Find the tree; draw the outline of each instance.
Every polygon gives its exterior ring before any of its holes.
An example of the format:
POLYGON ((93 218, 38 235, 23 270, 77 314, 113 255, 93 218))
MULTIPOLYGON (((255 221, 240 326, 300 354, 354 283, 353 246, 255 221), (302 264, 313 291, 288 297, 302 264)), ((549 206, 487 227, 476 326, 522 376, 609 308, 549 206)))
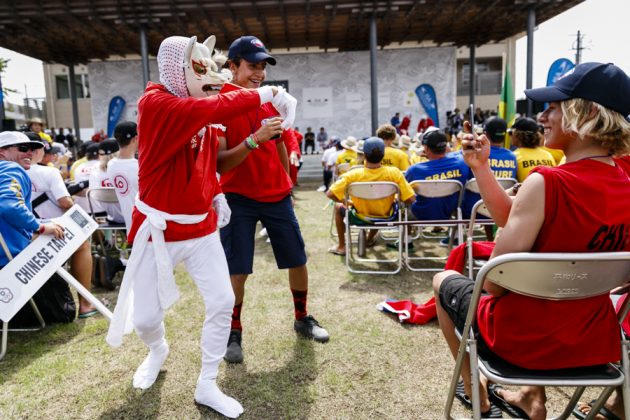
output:
MULTIPOLYGON (((8 66, 10 59, 0 57, 0 78, 3 76, 8 66)), ((14 89, 9 88, 4 86, 2 86, 2 92, 3 96, 8 96, 9 93, 15 93, 18 92, 14 89)))

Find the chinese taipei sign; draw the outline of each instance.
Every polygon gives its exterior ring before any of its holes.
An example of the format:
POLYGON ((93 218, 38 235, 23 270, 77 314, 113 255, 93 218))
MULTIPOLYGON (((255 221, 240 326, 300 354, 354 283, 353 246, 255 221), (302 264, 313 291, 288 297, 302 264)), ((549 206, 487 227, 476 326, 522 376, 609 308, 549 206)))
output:
POLYGON ((57 239, 50 235, 41 235, 4 267, 0 272, 0 320, 7 322, 19 311, 40 288, 70 257, 90 236, 98 227, 97 223, 76 204, 62 216, 54 221, 64 227, 64 235, 63 239, 57 239))
POLYGON ((440 126, 439 121, 439 115, 437 101, 435 91, 431 85, 427 84, 420 84, 415 90, 416 95, 427 114, 434 122, 435 126, 438 127, 440 126))

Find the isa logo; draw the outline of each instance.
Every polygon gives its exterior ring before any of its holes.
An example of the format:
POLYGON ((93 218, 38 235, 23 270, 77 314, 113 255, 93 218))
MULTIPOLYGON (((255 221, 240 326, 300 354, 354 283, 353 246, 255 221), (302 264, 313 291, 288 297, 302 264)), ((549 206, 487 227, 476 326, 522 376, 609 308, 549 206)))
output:
POLYGON ((13 295, 10 289, 6 288, 0 288, 0 302, 7 303, 8 303, 13 299, 13 295))
POLYGON ((253 46, 260 48, 265 48, 264 45, 259 39, 255 38, 250 41, 253 46))

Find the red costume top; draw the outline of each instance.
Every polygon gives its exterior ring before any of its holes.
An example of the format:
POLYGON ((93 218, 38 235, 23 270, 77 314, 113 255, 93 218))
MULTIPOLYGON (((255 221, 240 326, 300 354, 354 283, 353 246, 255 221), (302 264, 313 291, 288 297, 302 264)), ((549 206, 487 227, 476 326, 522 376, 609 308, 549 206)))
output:
POLYGON ((408 132, 411 120, 410 119, 408 116, 405 116, 402 121, 399 127, 399 131, 403 134, 407 134, 408 132))
MULTIPOLYGON (((490 349, 505 360, 527 369, 555 369, 602 364, 620 359, 620 339, 615 311, 608 295, 578 300, 554 301, 537 299, 510 292, 500 297, 482 296, 478 313, 478 329, 490 349)), ((533 170, 543 175, 545 183, 545 219, 531 252, 599 252, 630 251, 630 180, 625 172, 617 166, 611 166, 595 160, 587 159, 554 167, 538 167, 533 170)))
MULTIPOLYGON (((216 178, 216 166, 218 139, 215 128, 207 125, 211 123, 223 123, 246 111, 255 110, 260 107, 260 96, 256 90, 247 90, 201 98, 190 97, 182 98, 173 95, 161 84, 149 83, 138 103, 139 169, 138 179, 140 200, 153 208, 171 214, 203 214, 207 212, 208 216, 203 222, 196 224, 180 224, 168 221, 164 235, 166 241, 178 241, 202 237, 215 231, 217 218, 212 205, 212 198, 221 191, 216 178), (198 134, 205 126, 205 132, 198 134)), ((139 227, 146 217, 134 207, 128 240, 132 242, 139 227)))
POLYGON ((417 128, 417 132, 423 132, 427 130, 427 128, 434 126, 434 124, 433 120, 429 117, 425 118, 421 118, 419 122, 417 128))
MULTIPOLYGON (((221 175, 220 182, 223 193, 235 193, 260 202, 276 202, 281 200, 290 193, 292 186, 291 181, 279 158, 276 143, 287 142, 287 136, 292 136, 286 129, 280 138, 275 141, 271 140, 261 144, 259 148, 249 153, 239 165, 227 172, 221 175)), ((269 102, 252 110, 242 113, 223 124, 226 128, 225 135, 228 150, 232 149, 242 142, 246 137, 254 133, 260 128, 262 120, 278 116, 278 112, 269 102)), ((226 82, 220 93, 225 93, 237 91, 243 88, 226 82)))

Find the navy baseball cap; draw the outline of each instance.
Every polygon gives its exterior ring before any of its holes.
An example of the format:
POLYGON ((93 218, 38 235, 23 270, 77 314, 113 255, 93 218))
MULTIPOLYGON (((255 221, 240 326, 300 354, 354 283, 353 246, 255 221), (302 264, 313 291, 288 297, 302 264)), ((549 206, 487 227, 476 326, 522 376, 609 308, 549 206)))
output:
POLYGON ((511 130, 516 130, 535 133, 540 131, 540 127, 534 119, 526 117, 523 117, 516 120, 514 124, 512 125, 511 130))
POLYGON ((245 60, 252 63, 256 63, 264 61, 271 65, 276 65, 276 59, 269 54, 264 44, 256 36, 242 36, 234 41, 230 46, 228 52, 228 58, 233 59, 237 57, 241 57, 245 60))
POLYGON ((504 140, 507 129, 507 125, 506 121, 502 118, 498 117, 493 117, 488 120, 485 124, 484 129, 488 136, 491 141, 495 142, 504 140))
POLYGON ((618 67, 611 63, 607 64, 592 62, 577 65, 574 69, 555 82, 552 86, 534 89, 527 89, 524 93, 530 99, 540 102, 550 102, 563 101, 575 98, 582 98, 599 104, 607 108, 621 113, 624 117, 630 115, 630 78, 618 67))
POLYGON ((376 157, 380 154, 380 159, 382 159, 384 155, 385 149, 385 145, 382 139, 378 137, 369 137, 364 141, 363 146, 363 152, 366 157, 367 158, 372 156, 376 157))
POLYGON ((445 150, 447 145, 447 138, 445 133, 441 130, 433 130, 426 132, 422 138, 422 144, 428 146, 432 150, 438 151, 445 150))

